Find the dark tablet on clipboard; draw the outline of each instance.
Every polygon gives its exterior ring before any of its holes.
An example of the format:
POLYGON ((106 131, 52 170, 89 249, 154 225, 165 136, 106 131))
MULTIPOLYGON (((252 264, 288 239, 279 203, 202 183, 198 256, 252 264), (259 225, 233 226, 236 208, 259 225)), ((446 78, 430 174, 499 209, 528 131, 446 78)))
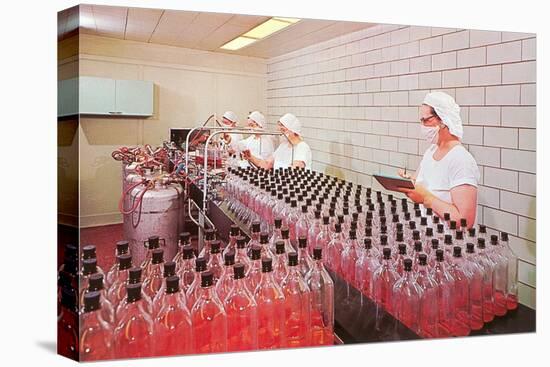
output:
POLYGON ((376 175, 376 174, 372 176, 387 190, 394 191, 399 191, 398 189, 402 188, 413 189, 415 188, 414 183, 409 179, 407 179, 396 176, 376 175))

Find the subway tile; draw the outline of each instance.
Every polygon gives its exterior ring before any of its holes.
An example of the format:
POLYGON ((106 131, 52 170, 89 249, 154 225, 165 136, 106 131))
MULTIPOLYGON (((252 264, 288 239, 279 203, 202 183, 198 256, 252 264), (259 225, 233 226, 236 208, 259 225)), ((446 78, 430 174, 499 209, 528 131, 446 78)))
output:
MULTIPOLYGON (((398 120, 401 121, 419 123, 419 113, 420 103, 414 103, 414 106, 404 107, 403 106, 398 108, 398 120)), ((409 100, 409 103, 411 104, 413 103, 409 100)), ((409 93, 409 97, 410 99, 410 91, 409 93)))
POLYGON ((372 132, 373 134, 382 135, 388 135, 388 133, 389 123, 384 121, 373 121, 372 124, 372 132))
POLYGON ((518 219, 518 236, 534 242, 536 242, 536 220, 520 216, 518 219))
POLYGON ((391 72, 390 67, 390 63, 379 63, 381 64, 376 64, 374 67, 374 76, 379 77, 385 76, 389 76, 391 72))
POLYGON ((456 91, 456 102, 460 105, 477 106, 485 104, 485 91, 483 87, 470 87, 468 88, 458 88, 456 91))
POLYGON ((475 47, 487 45, 491 44, 500 43, 502 36, 502 32, 495 31, 475 30, 470 30, 470 47, 475 47))
POLYGON ((534 242, 515 236, 509 235, 509 245, 512 250, 517 257, 522 260, 527 262, 534 263, 536 262, 536 245, 534 242))
POLYGON ((399 138, 398 145, 398 151, 404 153, 414 154, 418 154, 418 140, 415 139, 399 138))
MULTIPOLYGON (((379 149, 380 145, 380 137, 379 135, 367 134, 365 136, 365 147, 377 149, 379 149)), ((376 131, 372 131, 375 132, 376 134, 376 131)), ((387 131, 387 126, 386 129, 387 131)))
POLYGON ((408 101, 408 92, 406 91, 402 91, 398 92, 391 92, 390 95, 390 105, 395 106, 407 106, 409 102, 408 101))
POLYGON ((463 87, 469 85, 469 69, 458 69, 456 70, 451 70, 443 71, 442 78, 442 86, 446 88, 451 87, 463 87))
POLYGON ((501 189, 512 191, 518 191, 518 172, 486 166, 484 169, 483 181, 485 185, 501 189))
POLYGON ((486 87, 486 105, 520 105, 520 85, 504 85, 502 86, 492 86, 486 87))
POLYGON ((487 61, 486 58, 486 47, 477 47, 479 48, 474 48, 463 50, 457 51, 457 67, 464 67, 481 66, 485 65, 487 61))
POLYGON ((519 129, 519 149, 527 150, 531 150, 535 151, 536 149, 536 130, 534 129, 519 129))
POLYGON ((372 161, 374 161, 376 163, 384 164, 388 164, 389 160, 389 151, 387 151, 378 149, 373 151, 373 156, 372 161))
POLYGON ((397 137, 385 136, 381 136, 380 139, 380 149, 382 149, 392 151, 397 151, 398 147, 398 139, 397 137))
POLYGON ((401 59, 405 59, 415 57, 419 55, 419 41, 412 41, 414 42, 410 42, 403 44, 399 45, 399 58, 401 59))
POLYGON ((524 262, 520 260, 518 263, 518 280, 521 282, 533 287, 536 287, 536 269, 535 265, 524 262))
POLYGON ((434 55, 432 55, 432 70, 434 71, 439 70, 452 69, 456 68, 457 55, 455 51, 434 55))
POLYGON ((515 63, 502 65, 502 83, 523 83, 536 82, 536 61, 528 61, 526 62, 515 63))
POLYGON ((521 105, 536 105, 536 85, 534 84, 523 84, 525 85, 521 85, 521 105))
POLYGON ((469 124, 494 125, 492 126, 500 125, 501 116, 501 107, 471 106, 469 109, 469 124))
POLYGON ((468 150, 473 156, 475 158, 478 165, 482 165, 496 167, 500 167, 500 149, 498 148, 470 145, 468 150))
POLYGON ((399 51, 399 46, 395 45, 397 46, 387 47, 382 49, 382 62, 392 61, 395 60, 399 59, 400 56, 399 51))
POLYGON ((389 124, 389 135, 393 136, 402 137, 408 137, 407 131, 408 123, 391 121, 389 124))
MULTIPOLYGON (((410 90, 409 93, 409 102, 411 106, 416 106, 421 105, 427 93, 429 93, 429 90, 410 90)), ((401 79, 400 78, 400 83, 401 83, 401 79)), ((401 84, 400 85, 400 90, 401 88, 401 84)), ((408 88, 403 88, 406 89, 408 88)))
POLYGON ((500 198, 501 204, 500 208, 507 211, 524 216, 531 218, 536 218, 536 198, 532 196, 515 193, 507 191, 500 191, 500 198))
POLYGON ((463 143, 468 144, 482 145, 483 143, 483 127, 465 125, 464 127, 463 125, 464 135, 462 141, 463 143))
POLYGON ((456 32, 456 28, 435 27, 434 27, 432 27, 432 36, 437 36, 446 34, 456 32))
POLYGON ((439 37, 435 37, 423 40, 420 41, 419 46, 419 55, 426 55, 440 53, 442 52, 442 42, 443 38, 441 36, 439 37))
POLYGON ((383 91, 394 91, 398 89, 398 78, 399 77, 395 76, 393 77, 389 77, 381 78, 381 85, 380 90, 383 91))
POLYGON ((522 41, 522 60, 535 60, 536 58, 536 38, 530 38, 532 39, 527 39, 522 41))
POLYGON ((441 82, 442 76, 441 72, 430 72, 432 73, 427 73, 419 74, 419 88, 441 88, 441 82))
POLYGON ((468 48, 470 40, 470 34, 468 29, 463 31, 457 32, 449 34, 443 36, 443 40, 442 51, 449 51, 468 48))
POLYGON ((410 72, 413 73, 417 73, 431 71, 432 61, 431 63, 431 58, 430 54, 425 56, 417 57, 410 59, 410 72))
POLYGON ((529 173, 536 173, 536 153, 531 151, 527 151, 507 149, 502 149, 501 156, 502 154, 502 160, 501 167, 529 173))
POLYGON ((380 119, 380 107, 372 106, 373 107, 369 106, 370 107, 365 107, 365 119, 371 120, 375 120, 380 119))
POLYGON ((508 148, 518 148, 518 129, 513 128, 493 127, 484 127, 484 146, 490 146, 508 148))
POLYGON ((418 40, 431 37, 431 27, 423 26, 411 26, 410 29, 410 40, 418 40))
POLYGON ((376 106, 385 106, 389 105, 389 93, 387 92, 379 92, 373 94, 373 105, 376 106))
POLYGON ((372 106, 373 104, 373 97, 372 93, 363 93, 358 95, 358 105, 361 106, 372 106))
POLYGON ((376 78, 372 79, 367 79, 366 82, 366 91, 369 92, 375 92, 380 91, 381 87, 381 79, 379 78, 376 78))
POLYGON ((500 231, 505 231, 510 234, 515 235, 518 233, 518 216, 514 214, 508 213, 495 208, 483 207, 483 223, 489 227, 493 228, 500 231))
POLYGON ((492 188, 480 185, 478 188, 478 204, 486 207, 490 207, 498 209, 499 207, 499 190, 492 188))
POLYGON ((532 195, 536 195, 536 174, 531 174, 527 173, 519 172, 519 192, 525 194, 532 195))
POLYGON ((404 28, 390 32, 390 45, 396 45, 408 42, 410 38, 410 31, 411 33, 410 27, 406 27, 404 28))
POLYGON ((381 49, 379 49, 375 50, 369 51, 365 53, 365 63, 368 64, 375 64, 381 62, 382 57, 382 53, 381 49))
POLYGON ((385 106, 381 107, 381 115, 380 119, 386 121, 393 121, 397 119, 398 117, 398 107, 391 106, 385 106))
POLYGON ((510 106, 502 106, 502 126, 516 127, 536 128, 536 107, 510 106))
POLYGON ((532 309, 536 309, 536 289, 527 285, 522 284, 524 283, 519 283, 518 286, 518 298, 520 303, 532 309))
POLYGON ((409 69, 410 61, 407 59, 403 59, 405 60, 400 60, 391 62, 390 67, 390 71, 392 75, 396 75, 405 74, 409 73, 409 69))
POLYGON ((499 44, 490 46, 487 46, 487 64, 505 63, 510 62, 521 61, 521 52, 522 50, 521 41, 512 42, 499 44))
POLYGON ((470 74, 469 85, 471 86, 494 85, 501 84, 502 80, 502 65, 494 65, 492 66, 470 68, 470 74))
POLYGON ((402 75, 398 77, 398 89, 401 90, 411 90, 418 89, 419 83, 419 79, 418 74, 411 74, 407 75, 402 75))
POLYGON ((502 32, 502 42, 513 41, 522 39, 531 38, 535 36, 535 34, 533 33, 513 32, 502 32))
POLYGON ((382 48, 386 47, 390 45, 390 33, 385 33, 373 37, 374 47, 376 49, 382 48))

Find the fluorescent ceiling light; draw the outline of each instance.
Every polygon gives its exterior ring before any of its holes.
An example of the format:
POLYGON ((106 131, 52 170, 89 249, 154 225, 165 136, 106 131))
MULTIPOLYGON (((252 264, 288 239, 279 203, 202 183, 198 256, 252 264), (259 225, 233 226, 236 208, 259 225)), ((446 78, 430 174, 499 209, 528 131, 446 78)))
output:
POLYGON ((248 46, 256 41, 267 37, 299 21, 301 19, 276 17, 275 18, 271 18, 238 37, 220 47, 221 48, 227 50, 236 50, 248 46))
POLYGON ((227 43, 220 47, 223 49, 228 50, 237 50, 244 47, 249 45, 257 41, 257 39, 240 36, 227 43))

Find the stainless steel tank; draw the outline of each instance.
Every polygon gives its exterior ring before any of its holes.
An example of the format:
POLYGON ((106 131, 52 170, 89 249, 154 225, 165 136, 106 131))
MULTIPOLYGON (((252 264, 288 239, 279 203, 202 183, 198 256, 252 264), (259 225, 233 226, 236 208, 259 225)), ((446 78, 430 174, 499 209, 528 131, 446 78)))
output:
MULTIPOLYGON (((132 261, 134 265, 139 265, 145 258, 146 250, 143 243, 151 236, 157 236, 165 240, 164 255, 165 261, 172 260, 177 251, 178 234, 180 230, 181 197, 183 191, 181 185, 173 183, 165 185, 157 183, 154 188, 148 189, 143 196, 141 203, 133 213, 128 215, 124 215, 124 238, 129 241, 132 253, 132 261)), ((144 184, 140 184, 132 190, 128 196, 128 209, 134 200, 138 200, 145 188, 144 184)))

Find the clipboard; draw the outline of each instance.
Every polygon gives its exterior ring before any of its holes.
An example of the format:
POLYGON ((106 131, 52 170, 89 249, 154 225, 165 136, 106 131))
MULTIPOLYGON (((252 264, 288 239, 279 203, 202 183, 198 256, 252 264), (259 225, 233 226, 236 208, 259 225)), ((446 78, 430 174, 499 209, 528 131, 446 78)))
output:
POLYGON ((413 189, 415 188, 414 183, 410 179, 406 179, 398 176, 380 175, 374 174, 373 176, 386 190, 393 191, 399 191, 398 189, 402 188, 413 189))

